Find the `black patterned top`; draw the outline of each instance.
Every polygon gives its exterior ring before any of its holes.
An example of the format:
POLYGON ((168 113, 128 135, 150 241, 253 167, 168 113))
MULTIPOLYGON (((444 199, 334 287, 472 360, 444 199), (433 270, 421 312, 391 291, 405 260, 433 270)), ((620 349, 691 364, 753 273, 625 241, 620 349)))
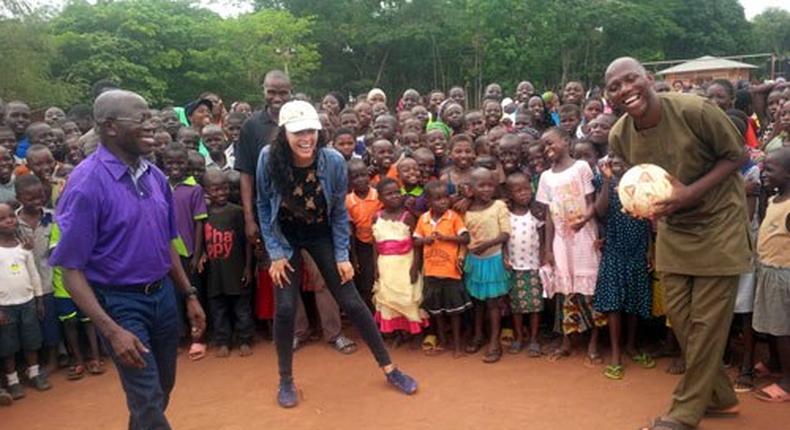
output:
POLYGON ((277 219, 285 232, 295 232, 307 229, 312 230, 316 228, 328 229, 328 209, 324 191, 317 175, 316 162, 305 168, 292 167, 292 179, 293 187, 291 193, 282 197, 283 198, 277 219))

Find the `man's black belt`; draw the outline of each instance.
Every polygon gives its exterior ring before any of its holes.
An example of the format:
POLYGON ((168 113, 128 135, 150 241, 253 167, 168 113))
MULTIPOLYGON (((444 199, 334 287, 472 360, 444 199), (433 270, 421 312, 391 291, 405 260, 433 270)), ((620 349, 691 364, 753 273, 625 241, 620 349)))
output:
POLYGON ((96 283, 91 282, 90 284, 95 288, 107 291, 122 292, 135 293, 149 295, 159 291, 164 285, 163 279, 162 279, 148 283, 142 284, 112 285, 96 283))

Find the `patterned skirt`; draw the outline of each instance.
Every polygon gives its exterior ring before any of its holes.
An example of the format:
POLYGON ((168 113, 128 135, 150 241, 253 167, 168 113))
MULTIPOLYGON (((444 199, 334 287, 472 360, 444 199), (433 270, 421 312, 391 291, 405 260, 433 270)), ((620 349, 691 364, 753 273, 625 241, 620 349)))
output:
POLYGON ((513 314, 519 314, 541 312, 544 308, 543 289, 541 279, 538 270, 514 270, 511 274, 509 299, 510 297, 510 307, 513 314))
POLYGON ((596 311, 605 313, 612 312, 620 312, 637 315, 645 319, 650 318, 652 313, 652 304, 651 279, 646 259, 639 255, 626 255, 620 252, 609 252, 605 251, 602 258, 595 289, 593 304, 596 311))
POLYGON ((593 328, 606 326, 607 322, 607 316, 594 310, 592 303, 592 296, 587 296, 580 294, 573 294, 569 295, 561 294, 556 294, 556 310, 555 331, 560 332, 566 335, 577 333, 583 333, 593 328))

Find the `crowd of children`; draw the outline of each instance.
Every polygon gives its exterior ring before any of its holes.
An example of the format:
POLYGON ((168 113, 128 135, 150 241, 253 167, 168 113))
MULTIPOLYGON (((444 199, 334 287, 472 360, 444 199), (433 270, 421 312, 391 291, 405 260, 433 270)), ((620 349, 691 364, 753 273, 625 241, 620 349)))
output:
MULTIPOLYGON (((655 367, 655 356, 680 353, 669 331, 666 342, 648 352, 649 342, 637 335, 638 322, 663 317, 663 290, 652 269, 653 222, 624 214, 617 192, 618 181, 629 166, 607 151, 609 130, 619 117, 596 88, 587 92, 580 82, 569 82, 561 91, 536 94, 531 82, 520 82, 511 100, 497 83, 486 86, 480 110, 468 109, 465 89, 455 86, 446 94, 435 89, 423 97, 411 88, 393 103, 377 88, 348 104, 340 93, 328 93, 318 105, 326 139, 348 162, 348 192, 346 203, 352 225, 351 257, 355 270, 355 284, 385 334, 395 342, 417 342, 429 357, 450 349, 456 359, 483 350, 483 362, 496 363, 507 353, 559 360, 572 354, 578 338, 585 338, 585 362, 590 366, 603 365, 599 335, 607 334, 610 356, 602 374, 611 379, 623 379, 627 362, 646 368, 655 367)), ((0 404, 24 397, 23 379, 39 391, 51 388, 47 375, 61 367, 68 368, 68 380, 104 372, 104 363, 94 327, 71 302, 59 268, 48 265, 47 257, 59 243, 56 204, 74 166, 95 149, 97 139, 83 105, 68 111, 49 107, 39 122, 26 103, 15 101, 0 105, 0 352, 5 380, 0 391, 0 404)), ((208 336, 189 345, 189 357, 200 360, 211 343, 217 357, 227 357, 235 346, 243 357, 251 354, 257 320, 272 319, 272 285, 265 272, 266 256, 247 242, 234 156, 240 130, 251 111, 248 103, 235 102, 228 113, 218 95, 207 93, 185 107, 151 111, 156 128, 150 160, 170 178, 178 237, 174 244, 209 314, 210 328, 208 336)), ((700 88, 656 82, 656 91, 684 90, 688 97, 706 96, 728 113, 743 135, 748 158, 742 170, 754 235, 756 272, 743 274, 735 311, 739 316, 732 336, 744 344, 736 390, 749 391, 772 372, 784 371, 781 382, 762 388, 756 396, 769 401, 790 401, 790 262, 786 251, 790 240, 790 85, 781 82, 752 91, 716 80, 700 88), (760 362, 754 351, 757 338, 769 340, 768 358, 760 362)), ((353 353, 356 345, 340 333, 339 309, 318 305, 325 336, 340 352, 353 353)), ((319 293, 322 281, 315 271, 305 274, 305 305, 332 298, 319 293)), ((297 334, 294 349, 310 335, 297 334)), ((309 331, 310 320, 303 316, 302 332, 309 331)), ((681 356, 672 371, 683 372, 681 356)))

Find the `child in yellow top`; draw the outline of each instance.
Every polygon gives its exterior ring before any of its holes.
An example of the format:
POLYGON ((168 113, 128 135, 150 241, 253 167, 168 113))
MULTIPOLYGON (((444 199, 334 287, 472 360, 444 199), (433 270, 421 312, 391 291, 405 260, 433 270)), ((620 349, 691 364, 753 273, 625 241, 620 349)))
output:
POLYGON ((790 245, 790 147, 785 147, 767 154, 764 167, 765 185, 768 189, 777 189, 777 193, 770 201, 758 234, 757 253, 759 265, 754 307, 753 326, 755 331, 775 336, 783 375, 782 379, 759 390, 756 394, 757 399, 773 402, 790 402, 790 312, 790 253, 786 252, 790 245))
POLYGON ((504 263, 505 259, 503 253, 508 250, 502 246, 507 242, 511 231, 509 213, 506 205, 502 200, 493 200, 497 184, 492 171, 484 168, 476 168, 471 174, 471 184, 474 195, 473 200, 465 216, 465 223, 470 235, 469 253, 466 258, 464 269, 466 287, 471 296, 485 303, 485 307, 477 306, 475 310, 475 336, 467 351, 471 353, 477 351, 482 345, 484 312, 488 309, 490 328, 490 341, 484 359, 485 363, 495 363, 501 358, 502 352, 500 341, 500 323, 499 300, 509 292, 509 278, 504 263))

